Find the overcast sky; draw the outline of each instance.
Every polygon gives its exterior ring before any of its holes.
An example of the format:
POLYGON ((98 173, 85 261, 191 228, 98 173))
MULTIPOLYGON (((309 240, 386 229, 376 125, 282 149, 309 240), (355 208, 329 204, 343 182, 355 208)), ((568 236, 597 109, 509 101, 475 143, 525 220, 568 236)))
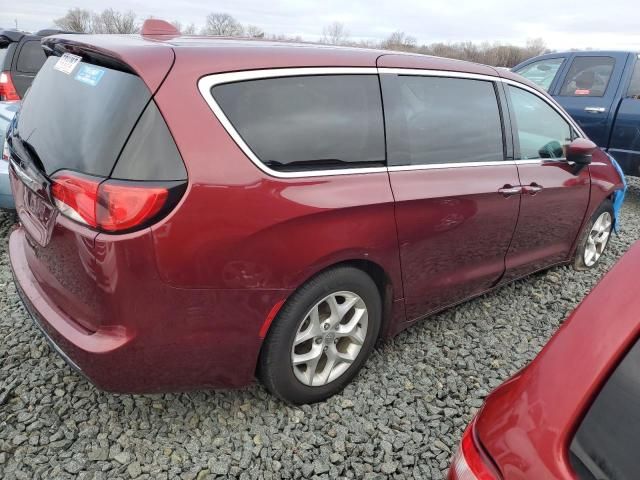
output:
POLYGON ((640 0, 622 0, 567 2, 556 0, 460 0, 325 0, 321 2, 308 0, 219 0, 212 2, 189 0, 162 0, 148 1, 126 0, 84 0, 66 1, 44 0, 1 0, 0 5, 0 27, 13 27, 16 19, 19 28, 32 31, 51 26, 53 19, 63 16, 68 9, 77 6, 95 11, 110 7, 120 10, 133 10, 142 19, 152 16, 169 20, 178 20, 184 24, 193 23, 201 27, 207 14, 213 11, 229 13, 245 24, 254 24, 273 34, 299 35, 308 40, 316 40, 321 36, 323 26, 334 21, 344 22, 352 38, 381 40, 397 29, 417 38, 418 43, 472 41, 497 41, 522 45, 530 38, 542 37, 549 48, 558 50, 571 48, 616 49, 629 49, 640 51, 640 0))

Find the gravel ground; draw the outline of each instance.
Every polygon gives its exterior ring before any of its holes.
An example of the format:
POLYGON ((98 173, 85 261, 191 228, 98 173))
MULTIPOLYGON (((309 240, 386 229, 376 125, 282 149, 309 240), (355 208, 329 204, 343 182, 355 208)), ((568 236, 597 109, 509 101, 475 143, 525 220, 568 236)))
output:
POLYGON ((635 239, 640 238, 640 180, 630 180, 630 190, 623 212, 622 235, 614 237, 602 265, 591 273, 578 273, 564 266, 517 282, 426 320, 377 348, 360 376, 341 394, 324 403, 300 408, 287 406, 257 386, 238 391, 133 396, 109 394, 96 390, 52 352, 20 303, 10 276, 5 240, 13 219, 0 213, 0 403, 0 478, 34 479, 75 478, 87 479, 166 478, 199 479, 219 477, 260 478, 443 478, 463 429, 491 390, 533 358, 575 305, 635 239))

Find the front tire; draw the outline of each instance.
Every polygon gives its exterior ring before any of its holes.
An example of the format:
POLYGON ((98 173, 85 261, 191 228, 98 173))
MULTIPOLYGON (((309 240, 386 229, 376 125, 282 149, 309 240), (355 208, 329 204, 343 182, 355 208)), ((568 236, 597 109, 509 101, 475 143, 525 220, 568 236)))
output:
POLYGON ((585 227, 580 239, 574 260, 574 268, 579 271, 593 268, 598 264, 608 245, 613 228, 613 205, 611 201, 607 199, 598 207, 585 227))
POLYGON ((324 400, 342 390, 356 375, 370 354, 380 331, 382 310, 380 294, 374 281, 363 271, 353 267, 338 267, 321 273, 310 280, 292 294, 276 317, 264 342, 258 365, 258 376, 268 390, 285 401, 295 404, 313 403, 324 400))

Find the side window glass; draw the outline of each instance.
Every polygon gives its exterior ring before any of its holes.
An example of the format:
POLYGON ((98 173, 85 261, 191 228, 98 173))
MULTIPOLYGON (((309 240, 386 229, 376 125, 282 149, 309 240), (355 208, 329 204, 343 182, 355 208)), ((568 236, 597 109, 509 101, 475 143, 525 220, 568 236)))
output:
POLYGON ((276 170, 291 171, 380 166, 385 164, 384 129, 379 81, 377 75, 317 75, 309 76, 269 78, 218 85, 212 88, 213 97, 243 140, 261 162, 276 170))
POLYGON ((537 96, 522 89, 509 85, 509 90, 515 119, 514 126, 516 130, 520 148, 520 154, 519 159, 558 158, 565 158, 566 148, 572 139, 572 127, 549 104, 537 96))
POLYGON ((564 61, 564 58, 554 58, 552 59, 547 59, 532 63, 515 72, 531 81, 546 91, 547 91, 555 78, 560 68, 564 61))
POLYGON ((627 94, 628 97, 632 97, 640 100, 640 54, 637 59, 631 81, 627 94))
POLYGON ((605 94, 615 63, 615 59, 611 57, 598 57, 582 56, 574 59, 568 72, 561 89, 560 95, 567 96, 601 97, 605 94))
POLYGON ((409 76, 401 75, 391 83, 392 87, 385 87, 385 107, 387 111, 387 126, 389 163, 395 165, 409 165, 496 161, 504 160, 504 148, 501 118, 493 83, 489 81, 425 76, 409 76))
POLYGON ((46 58, 44 51, 39 41, 34 40, 25 42, 20 50, 17 65, 17 70, 24 73, 37 73, 45 62, 46 58))

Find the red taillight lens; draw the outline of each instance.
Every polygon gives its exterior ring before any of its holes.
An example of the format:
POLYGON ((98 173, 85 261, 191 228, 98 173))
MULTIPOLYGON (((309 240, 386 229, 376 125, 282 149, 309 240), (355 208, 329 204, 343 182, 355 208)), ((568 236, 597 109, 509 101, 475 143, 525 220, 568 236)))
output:
POLYGON ((5 71, 0 73, 0 101, 11 101, 20 100, 20 97, 13 83, 11 75, 9 71, 5 71))
POLYGON ((493 467, 485 460, 485 456, 476 442, 475 438, 475 419, 467 428, 464 433, 462 438, 460 447, 454 456, 448 475, 448 480, 497 480, 501 477, 495 471, 493 467))
POLYGON ((101 180, 86 176, 82 176, 78 174, 62 173, 54 177, 51 189, 52 196, 56 205, 62 214, 72 219, 90 226, 96 228, 98 225, 96 218, 96 206, 98 195, 98 189, 101 180))
POLYGON ((146 226, 160 214, 176 204, 185 185, 176 186, 174 182, 164 186, 154 182, 134 182, 115 180, 109 180, 78 174, 74 172, 62 172, 53 176, 51 191, 55 203, 62 214, 76 221, 105 232, 123 232, 146 226), (178 193, 174 192, 177 187, 178 193))
POLYGON ((167 189, 162 187, 128 186, 116 183, 104 182, 99 189, 99 198, 96 211, 97 221, 101 229, 108 231, 115 231, 128 230, 144 223, 158 214, 165 204, 169 193, 167 189))

